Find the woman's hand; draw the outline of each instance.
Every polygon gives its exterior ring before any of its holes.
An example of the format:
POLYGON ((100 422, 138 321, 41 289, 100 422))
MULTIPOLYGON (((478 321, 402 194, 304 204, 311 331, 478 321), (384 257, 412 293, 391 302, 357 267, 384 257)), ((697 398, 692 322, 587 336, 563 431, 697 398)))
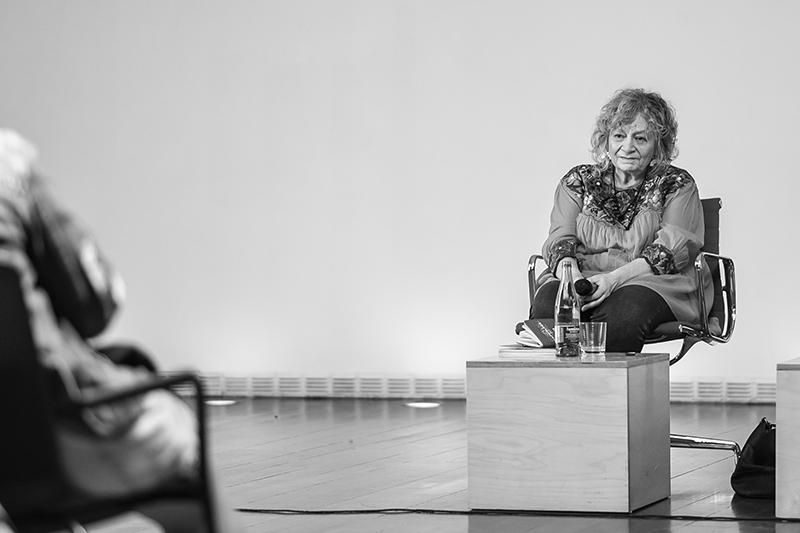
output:
POLYGON ((612 272, 593 275, 587 279, 596 286, 595 290, 590 294, 583 297, 584 304, 581 309, 583 311, 589 310, 598 306, 619 286, 618 277, 612 272))
POLYGON ((585 303, 582 307, 582 310, 589 310, 598 306, 617 288, 628 281, 646 275, 652 274, 652 271, 648 263, 642 258, 638 258, 626 264, 611 272, 598 274, 589 277, 588 280, 596 285, 595 291, 590 295, 583 298, 585 303))

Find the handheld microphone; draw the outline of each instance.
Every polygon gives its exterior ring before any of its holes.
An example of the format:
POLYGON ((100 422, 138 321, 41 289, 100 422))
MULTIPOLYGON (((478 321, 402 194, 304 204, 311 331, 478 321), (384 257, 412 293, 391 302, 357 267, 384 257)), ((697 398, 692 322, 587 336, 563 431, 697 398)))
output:
POLYGON ((597 285, 584 278, 581 278, 574 283, 575 289, 577 293, 581 296, 586 296, 592 294, 596 290, 597 285))

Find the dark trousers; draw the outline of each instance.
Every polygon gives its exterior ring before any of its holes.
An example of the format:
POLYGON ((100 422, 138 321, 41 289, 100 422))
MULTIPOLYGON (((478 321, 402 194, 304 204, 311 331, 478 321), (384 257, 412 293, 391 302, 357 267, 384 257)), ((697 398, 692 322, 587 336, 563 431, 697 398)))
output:
MULTIPOLYGON (((616 290, 597 307, 581 313, 581 321, 607 322, 607 334, 606 351, 611 352, 641 352, 646 337, 660 324, 677 320, 666 303, 654 290, 640 286, 625 286, 616 290)), ((557 280, 543 284, 537 291, 531 310, 531 318, 553 318, 555 301, 559 286, 557 280)))

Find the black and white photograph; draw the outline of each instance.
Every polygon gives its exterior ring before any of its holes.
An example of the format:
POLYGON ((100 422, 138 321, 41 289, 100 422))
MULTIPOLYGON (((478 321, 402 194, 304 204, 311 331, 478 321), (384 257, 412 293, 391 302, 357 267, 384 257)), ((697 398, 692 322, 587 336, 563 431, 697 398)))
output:
POLYGON ((800 3, 794 1, 448 0, 0 0, 0 533, 787 533, 800 530, 800 353, 791 333, 800 327, 800 285, 794 279, 800 186, 793 170, 800 139, 800 3))

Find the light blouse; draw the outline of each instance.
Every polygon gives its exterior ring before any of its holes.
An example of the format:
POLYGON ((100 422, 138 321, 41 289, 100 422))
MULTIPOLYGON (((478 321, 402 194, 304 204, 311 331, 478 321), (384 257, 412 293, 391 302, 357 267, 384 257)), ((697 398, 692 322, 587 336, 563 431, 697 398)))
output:
MULTIPOLYGON (((704 233, 703 209, 695 181, 687 171, 670 165, 661 172, 650 172, 637 187, 617 190, 614 181, 614 166, 602 171, 596 164, 575 166, 560 181, 555 191, 554 206, 551 214, 549 235, 543 246, 543 256, 551 270, 565 257, 574 257, 583 276, 610 272, 640 257, 650 265, 651 272, 625 282, 620 286, 635 285, 647 287, 659 294, 669 306, 678 321, 695 325, 700 323, 697 282, 693 264, 703 245, 704 233)), ((713 287, 708 267, 703 263, 706 281, 702 293, 709 311, 713 302, 713 287)))

